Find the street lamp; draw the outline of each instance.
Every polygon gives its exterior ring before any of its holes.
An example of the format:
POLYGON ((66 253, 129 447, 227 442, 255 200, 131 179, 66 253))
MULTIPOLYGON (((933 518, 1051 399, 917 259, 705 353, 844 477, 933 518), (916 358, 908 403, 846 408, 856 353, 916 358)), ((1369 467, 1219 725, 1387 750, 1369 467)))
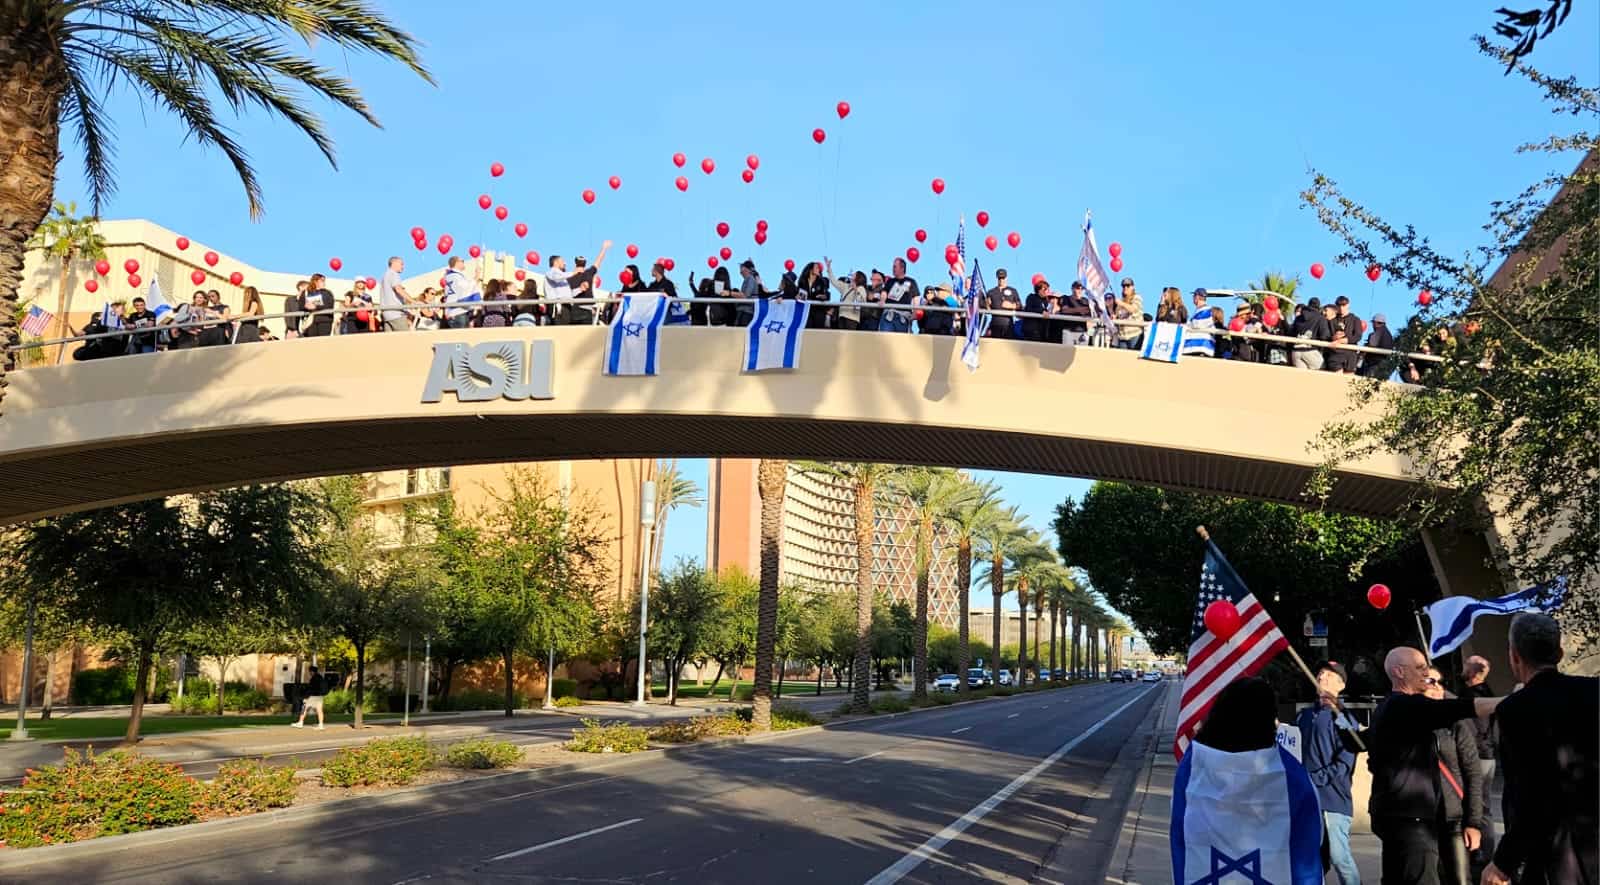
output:
POLYGON ((651 558, 651 530, 655 522, 654 514, 655 504, 655 482, 646 479, 641 486, 640 510, 641 542, 639 626, 638 681, 637 697, 633 705, 637 707, 645 707, 648 696, 648 674, 646 668, 646 644, 648 605, 649 565, 651 558))
POLYGON ((424 665, 420 713, 426 715, 429 711, 428 705, 431 669, 431 637, 425 637, 425 661, 424 665))

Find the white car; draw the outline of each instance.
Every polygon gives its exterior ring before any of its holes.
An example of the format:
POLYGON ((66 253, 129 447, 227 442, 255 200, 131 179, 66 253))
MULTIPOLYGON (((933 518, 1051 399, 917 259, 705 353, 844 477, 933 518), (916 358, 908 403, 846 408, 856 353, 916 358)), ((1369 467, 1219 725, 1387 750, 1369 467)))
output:
POLYGON ((958 674, 948 673, 939 676, 934 680, 933 687, 936 692, 953 692, 957 691, 960 680, 958 674))
POLYGON ((1162 677, 1159 672, 1151 671, 1144 675, 1143 681, 1147 683, 1156 683, 1160 682, 1162 677))
POLYGON ((999 671, 996 682, 999 686, 1009 686, 1013 684, 1013 677, 1011 673, 1008 669, 1003 669, 999 671))
POLYGON ((991 683, 988 672, 980 668, 972 668, 968 670, 968 685, 973 688, 988 687, 991 683))

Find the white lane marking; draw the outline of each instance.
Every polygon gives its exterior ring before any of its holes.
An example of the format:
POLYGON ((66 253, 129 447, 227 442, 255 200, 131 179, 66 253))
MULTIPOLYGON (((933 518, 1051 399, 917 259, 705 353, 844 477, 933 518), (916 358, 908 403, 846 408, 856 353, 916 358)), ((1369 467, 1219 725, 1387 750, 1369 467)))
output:
POLYGON ((496 856, 485 862, 496 862, 515 858, 578 840, 587 837, 641 822, 642 818, 634 818, 589 830, 565 837, 496 856))
POLYGON ((781 757, 778 761, 784 763, 801 763, 822 762, 828 760, 818 757, 791 756, 789 757, 781 757))
POLYGON ((883 754, 889 752, 888 748, 877 751, 850 759, 842 763, 846 765, 872 758, 883 754))
POLYGON ((1142 696, 1130 700, 1057 749, 1050 755, 916 848, 867 881, 866 885, 894 885, 971 826, 982 819, 1004 801, 1132 705, 1142 700, 1142 696))
POLYGON ((959 728, 952 731, 951 734, 959 734, 970 730, 973 726, 967 726, 965 727, 959 728))
POLYGON ((1007 719, 1013 718, 1017 718, 1020 714, 1018 713, 1014 713, 1007 716, 1007 719))

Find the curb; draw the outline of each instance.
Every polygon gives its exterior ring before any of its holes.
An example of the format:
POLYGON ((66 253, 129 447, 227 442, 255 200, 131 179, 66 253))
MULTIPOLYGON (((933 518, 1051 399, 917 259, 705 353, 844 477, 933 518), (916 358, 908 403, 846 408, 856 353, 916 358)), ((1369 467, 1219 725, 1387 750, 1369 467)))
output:
POLYGON ((1135 789, 1126 799, 1121 810, 1122 822, 1102 880, 1111 883, 1131 883, 1135 881, 1128 878, 1133 866, 1133 856, 1138 836, 1139 820, 1142 816, 1144 803, 1149 800, 1149 791, 1156 759, 1163 745, 1161 738, 1166 730, 1162 723, 1168 706, 1173 700, 1170 689, 1156 708, 1149 732, 1154 741, 1134 781, 1135 789), (1133 807, 1136 796, 1139 800, 1138 808, 1133 807))

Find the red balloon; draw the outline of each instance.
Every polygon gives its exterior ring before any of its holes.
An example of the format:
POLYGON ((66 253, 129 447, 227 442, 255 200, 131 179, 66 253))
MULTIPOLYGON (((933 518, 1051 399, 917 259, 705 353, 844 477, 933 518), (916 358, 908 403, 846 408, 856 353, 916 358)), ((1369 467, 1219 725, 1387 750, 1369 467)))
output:
POLYGON ((514 272, 514 276, 517 281, 522 281, 526 279, 526 270, 518 269, 514 272))
POLYGON ((945 257, 947 264, 955 265, 960 258, 960 252, 953 246, 947 246, 945 252, 945 257))
POLYGON ((622 182, 619 176, 611 176, 608 180, 608 185, 612 190, 616 190, 620 189, 622 182))
POLYGON ((723 260, 728 260, 732 258, 733 251, 730 247, 724 246, 718 251, 723 260))
POLYGON ((91 293, 93 293, 97 291, 99 287, 98 281, 94 279, 85 280, 84 286, 85 290, 91 293))
POLYGON ((596 196, 595 193, 592 189, 585 189, 581 195, 582 200, 587 204, 594 204, 596 196))
POLYGON ((626 247, 625 251, 630 259, 636 258, 639 253, 637 245, 629 243, 626 247))
POLYGON ((108 275, 111 267, 110 263, 103 259, 96 262, 95 267, 96 272, 102 276, 108 275))
POLYGON ((502 205, 495 208, 494 214, 497 219, 503 221, 507 219, 509 214, 508 208, 502 205))
POLYGON ((794 259, 786 259, 784 263, 785 270, 792 272, 796 265, 794 259))
POLYGON ((426 249, 428 245, 426 239, 414 239, 414 245, 417 250, 421 251, 426 249))
POLYGON ((985 211, 979 211, 976 215, 976 221, 980 227, 986 227, 990 219, 989 213, 985 211))
POLYGON ((190 242, 188 238, 179 235, 176 240, 176 246, 180 251, 185 250, 190 246, 190 242))
POLYGON ((753 171, 759 168, 760 162, 759 157, 755 154, 751 154, 746 157, 746 165, 749 170, 753 171))
POLYGON ((1244 318, 1235 316, 1230 322, 1229 325, 1230 330, 1236 332, 1244 332, 1245 324, 1244 318))
POLYGON ((1113 242, 1109 245, 1108 252, 1114 258, 1118 258, 1121 256, 1123 249, 1120 242, 1113 242))
POLYGON ((213 251, 207 251, 203 257, 203 259, 208 266, 215 266, 220 259, 219 255, 213 251))
POLYGON ((661 259, 661 262, 665 270, 672 271, 675 267, 675 260, 670 257, 661 259))
POLYGON ((1123 269, 1124 263, 1120 257, 1113 257, 1110 263, 1110 269, 1114 272, 1119 272, 1123 269))
POLYGON ((495 162, 491 164, 490 173, 492 177, 499 177, 505 173, 505 167, 499 162, 495 162))
POLYGON ((768 236, 766 231, 757 229, 754 233, 754 240, 759 245, 763 245, 766 243, 768 236))
POLYGON ((839 101, 836 106, 836 112, 839 118, 843 119, 849 115, 851 108, 850 104, 846 101, 839 101))
POLYGON ((1046 279, 1042 273, 1036 273, 1031 277, 1031 282, 1034 287, 1038 286, 1039 282, 1046 279))
POLYGON ((515 235, 519 238, 525 237, 528 232, 528 227, 525 223, 519 222, 513 228, 515 235))
POLYGON ((700 166, 704 174, 711 175, 714 171, 715 167, 715 163, 710 157, 702 159, 700 166))
POLYGON ((483 194, 478 197, 477 202, 481 209, 486 210, 490 209, 493 204, 492 198, 488 194, 483 194))
POLYGON ((443 277, 441 277, 438 282, 438 286, 442 289, 446 286, 446 279, 443 277))
POLYGON ((426 232, 421 226, 414 226, 410 231, 413 241, 426 239, 426 232))
POLYGON ((342 269, 342 261, 339 257, 334 257, 329 260, 330 269, 336 272, 342 269))
POLYGON ((235 271, 229 274, 229 283, 236 286, 242 285, 244 278, 243 272, 235 271))
POLYGON ((731 228, 727 222, 723 221, 718 223, 715 227, 717 234, 721 237, 725 238, 728 234, 731 228))
POLYGON ((619 274, 619 280, 622 286, 626 287, 632 285, 634 278, 632 272, 626 268, 623 268, 619 274))
POLYGON ((717 256, 713 255, 708 257, 707 261, 708 267, 713 269, 717 268, 719 264, 719 260, 717 256))
POLYGON ((826 131, 820 127, 813 130, 812 135, 813 141, 820 146, 826 139, 826 131))
POLYGON ((1429 306, 1433 300, 1433 295, 1430 291, 1425 289, 1419 292, 1417 299, 1418 304, 1424 307, 1429 306))
POLYGON ((680 176, 675 179, 675 186, 682 192, 686 192, 689 186, 688 178, 680 176))
POLYGON ((908 247, 905 253, 907 260, 911 263, 917 263, 920 258, 920 250, 914 246, 912 247, 908 247))
POLYGON ((139 288, 142 282, 142 278, 136 273, 130 273, 127 279, 129 286, 133 288, 139 288))
POLYGON ((1367 267, 1366 276, 1370 281, 1375 282, 1381 277, 1381 268, 1375 264, 1367 267))
POLYGON ((125 261, 123 266, 125 271, 130 274, 135 273, 140 269, 140 264, 136 259, 130 258, 125 261))
POLYGON ((364 279, 365 284, 368 289, 376 289, 378 285, 377 280, 373 277, 369 276, 364 279))
POLYGON ((914 320, 920 321, 924 319, 925 315, 925 311, 921 309, 914 310, 914 320))
POLYGON ((439 242, 447 247, 453 247, 454 243, 453 236, 448 234, 440 235, 438 242, 439 242))
POLYGON ((1020 233, 1013 231, 1008 234, 1006 239, 1009 246, 1016 249, 1020 244, 1021 240, 1020 233))
POLYGON ((1319 262, 1315 262, 1310 265, 1310 273, 1312 277, 1319 280, 1323 278, 1325 272, 1325 268, 1323 264, 1319 262))
POLYGON ((540 263, 540 254, 536 251, 530 251, 525 254, 525 259, 528 264, 536 266, 540 263))
POLYGON ((1239 611, 1232 601, 1218 599, 1209 604, 1205 610, 1203 620, 1208 630, 1225 642, 1237 633, 1243 624, 1239 611))
POLYGON ((441 255, 446 254, 450 251, 451 243, 444 239, 437 240, 436 249, 441 255))
POLYGON ((767 231, 769 227, 768 222, 764 219, 758 219, 756 225, 756 229, 762 231, 767 231))
POLYGON ((476 258, 480 257, 482 253, 481 247, 475 244, 469 247, 468 252, 469 256, 476 258))
POLYGON ((198 286, 203 284, 207 280, 207 275, 205 271, 198 269, 196 269, 191 272, 190 277, 192 284, 198 286))
POLYGON ((1275 295, 1268 295, 1263 298, 1263 305, 1266 311, 1271 312, 1277 311, 1279 302, 1275 295))
POLYGON ((674 165, 680 168, 686 164, 686 155, 680 152, 674 154, 672 157, 672 161, 674 165))
POLYGON ((755 177, 753 170, 747 168, 741 172, 741 178, 746 183, 752 183, 755 177))
POLYGON ((1392 600, 1392 593, 1385 584, 1373 584, 1368 590, 1367 599, 1370 605, 1379 610, 1383 610, 1387 608, 1392 600))
POLYGON ((914 233, 914 237, 918 243, 926 242, 927 237, 927 232, 923 229, 917 229, 914 233))
POLYGON ((934 178, 931 183, 931 189, 936 194, 942 194, 945 189, 945 181, 941 178, 934 178))
POLYGON ((984 245, 991 251, 995 250, 998 245, 998 241, 996 237, 991 234, 984 239, 984 245))

